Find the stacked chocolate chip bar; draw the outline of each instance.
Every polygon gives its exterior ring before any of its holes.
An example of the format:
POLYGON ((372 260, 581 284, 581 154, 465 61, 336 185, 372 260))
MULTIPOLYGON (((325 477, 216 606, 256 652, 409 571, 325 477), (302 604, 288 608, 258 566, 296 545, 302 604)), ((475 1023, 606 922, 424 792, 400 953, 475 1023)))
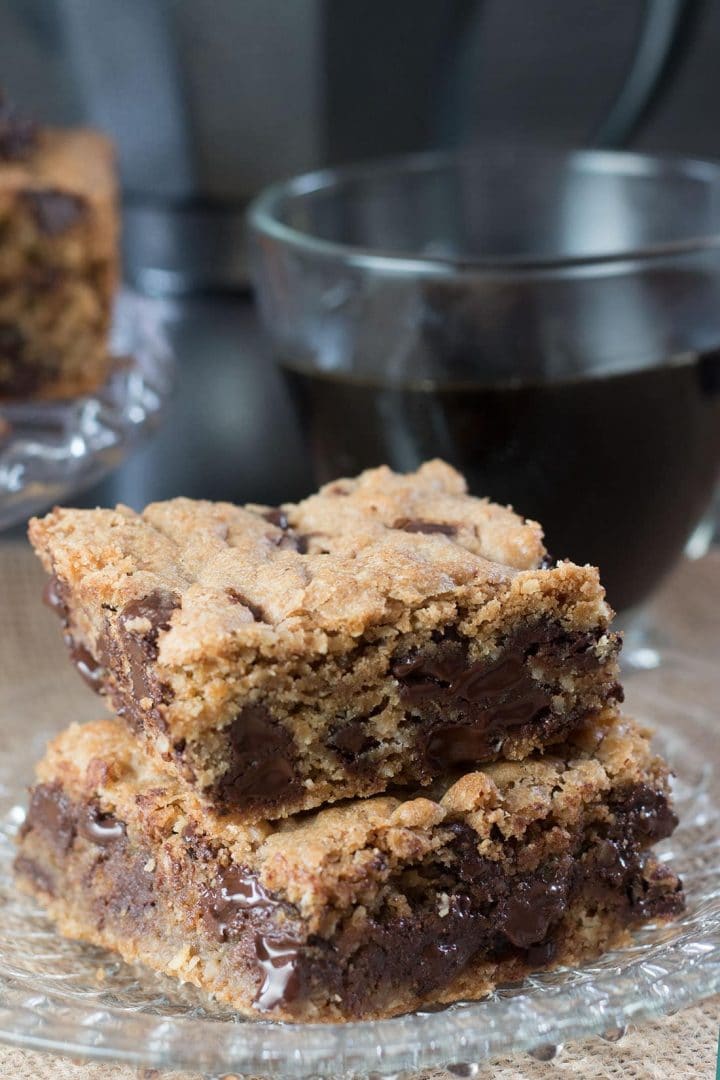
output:
POLYGON ((389 1015, 425 1004, 482 996, 496 983, 552 963, 573 963, 622 941, 629 928, 647 918, 672 918, 683 906, 679 879, 649 849, 674 828, 666 766, 650 751, 648 734, 619 713, 618 644, 596 570, 548 559, 539 525, 467 493, 461 476, 439 461, 403 477, 383 468, 328 485, 303 502, 277 508, 176 500, 133 510, 57 510, 30 525, 31 540, 51 577, 45 597, 60 616, 72 661, 117 716, 60 734, 40 765, 16 865, 22 884, 43 901, 65 935, 101 944, 207 989, 247 1014, 290 1020, 332 1021, 389 1015))
POLYGON ((108 371, 108 337, 112 304, 118 277, 118 222, 114 152, 111 142, 95 131, 76 129, 50 129, 27 122, 0 94, 0 400, 71 397, 94 389, 104 381, 108 371))

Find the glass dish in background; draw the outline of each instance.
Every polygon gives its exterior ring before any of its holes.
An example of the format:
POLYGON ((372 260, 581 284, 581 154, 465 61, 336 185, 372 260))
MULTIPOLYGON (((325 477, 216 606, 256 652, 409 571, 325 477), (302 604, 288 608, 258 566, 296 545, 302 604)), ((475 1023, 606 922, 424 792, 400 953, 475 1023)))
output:
POLYGON ((109 380, 94 393, 66 400, 0 402, 0 415, 10 427, 4 438, 0 433, 0 530, 20 522, 54 502, 60 502, 90 486, 122 462, 139 441, 158 421, 172 383, 173 357, 165 332, 162 305, 124 288, 116 300, 110 345, 113 360, 109 380))
POLYGON ((255 282, 264 325, 299 409, 320 482, 385 462, 404 471, 433 456, 441 456, 465 472, 471 488, 542 522, 552 554, 599 565, 613 606, 626 613, 646 601, 694 535, 693 555, 709 541, 711 528, 698 529, 711 502, 720 463, 720 167, 709 163, 606 152, 495 151, 423 155, 303 176, 268 189, 249 210, 255 282))

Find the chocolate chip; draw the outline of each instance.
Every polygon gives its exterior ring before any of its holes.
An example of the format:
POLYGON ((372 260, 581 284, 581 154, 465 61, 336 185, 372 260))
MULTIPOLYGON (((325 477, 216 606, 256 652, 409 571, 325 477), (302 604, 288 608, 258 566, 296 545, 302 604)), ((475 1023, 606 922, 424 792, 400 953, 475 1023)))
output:
POLYGON ((284 511, 280 508, 272 508, 263 512, 261 516, 267 521, 282 530, 283 535, 272 538, 278 548, 294 550, 300 554, 306 554, 308 549, 308 541, 313 534, 299 534, 294 532, 284 511))
POLYGON ((454 822, 447 827, 453 838, 449 847, 454 859, 453 868, 459 882, 465 886, 472 883, 476 897, 478 887, 484 891, 483 902, 490 902, 502 895, 502 885, 505 874, 503 867, 499 862, 480 855, 478 851, 478 835, 468 824, 461 822, 454 822))
POLYGON ((314 534, 299 534, 292 531, 292 529, 288 529, 283 535, 276 540, 276 546, 281 549, 293 550, 299 554, 307 554, 308 548, 309 540, 314 534))
POLYGON ((253 1003, 258 1010, 269 1011, 279 1005, 287 1005, 298 996, 300 985, 299 975, 297 970, 300 956, 299 952, 302 942, 286 934, 257 934, 255 938, 255 949, 258 965, 263 973, 263 982, 253 1003))
POLYGON ((70 659, 87 685, 98 694, 104 689, 106 672, 104 667, 95 659, 86 647, 79 643, 75 643, 71 635, 66 633, 65 638, 68 646, 70 659))
POLYGON ((21 831, 21 837, 32 831, 39 833, 47 844, 61 855, 65 855, 73 845, 77 830, 77 821, 73 805, 64 792, 60 784, 56 782, 51 784, 39 784, 33 790, 26 820, 21 831))
POLYGON ((400 518, 393 523, 393 528, 410 533, 433 534, 441 534, 449 537, 453 537, 457 535, 457 526, 452 524, 432 522, 419 519, 400 518))
POLYGON ((98 807, 89 807, 84 815, 80 816, 78 823, 78 831, 82 836, 98 846, 106 847, 126 837, 126 828, 125 823, 119 820, 113 814, 101 812, 98 807))
POLYGON ((78 224, 87 213, 87 201, 79 196, 55 189, 43 189, 24 191, 22 197, 27 204, 39 230, 49 236, 60 235, 78 224))
POLYGON ((175 594, 162 590, 156 590, 147 595, 129 602, 123 609, 118 619, 125 628, 130 621, 139 620, 146 620, 151 624, 151 628, 144 635, 148 647, 155 647, 159 630, 168 630, 173 612, 180 607, 180 602, 175 594))
POLYGON ((504 934, 513 945, 525 949, 544 941, 552 925, 558 923, 567 910, 571 879, 571 860, 569 856, 546 868, 541 876, 536 875, 513 882, 511 894, 500 904, 499 926, 504 934))
POLYGON ((37 146, 38 134, 37 124, 20 116, 15 108, 0 91, 0 161, 22 161, 27 159, 37 146))
POLYGON ((357 759, 378 746, 378 740, 367 734, 367 718, 353 718, 338 726, 333 730, 328 740, 328 744, 334 749, 346 764, 357 764, 357 759))
POLYGON ((256 622, 265 622, 267 621, 262 607, 252 601, 243 594, 233 588, 227 588, 227 593, 228 597, 232 603, 241 604, 249 610, 256 622))
POLYGON ((146 596, 129 602, 123 609, 118 618, 119 635, 128 665, 133 702, 148 698, 156 702, 161 697, 161 691, 151 668, 158 655, 157 639, 160 631, 168 631, 172 614, 181 604, 176 594, 161 590, 156 590, 146 596), (136 620, 149 623, 149 629, 135 630, 127 627, 136 620))
POLYGON ((299 782, 294 764, 297 752, 294 740, 289 731, 275 719, 263 705, 250 705, 243 708, 225 731, 231 751, 231 759, 226 771, 214 787, 214 793, 227 807, 274 806, 290 799, 297 790, 299 782))
POLYGON ((245 925, 244 916, 247 912, 261 910, 271 913, 284 907, 281 901, 265 890, 255 875, 245 867, 232 866, 220 870, 214 885, 203 889, 201 900, 205 922, 211 928, 218 939, 224 941, 236 935, 245 925))
POLYGON ((425 755, 432 769, 479 761, 498 750, 498 742, 507 731, 533 723, 549 713, 552 703, 551 693, 532 678, 526 664, 526 646, 508 645, 496 660, 467 663, 467 643, 449 640, 431 649, 411 654, 394 663, 392 673, 401 685, 400 697, 411 709, 427 715, 429 709, 432 722, 426 740, 425 755))
MULTIPOLYGON (((496 660, 468 662, 468 643, 451 628, 444 633, 435 633, 427 646, 394 659, 390 670, 400 685, 400 697, 408 706, 408 717, 424 731, 426 761, 430 770, 487 760, 498 753, 508 732, 542 724, 545 734, 559 732, 564 720, 551 712, 554 687, 566 672, 581 674, 596 671, 601 666, 596 654, 597 635, 586 631, 568 632, 558 625, 542 624, 522 628, 506 641, 496 660), (541 683, 534 678, 529 667, 530 657, 542 664, 548 681, 541 683)), ((614 696, 613 687, 607 687, 606 697, 614 696)))
POLYGON ((614 804, 620 832, 640 836, 646 845, 652 845, 671 835, 677 825, 678 820, 664 793, 656 790, 647 785, 641 784, 632 787, 614 804))
POLYGON ((530 966, 534 968, 541 968, 550 964, 554 959, 557 953, 557 940, 551 939, 541 943, 530 946, 527 952, 527 961, 530 966))
POLYGON ((255 874, 243 867, 233 866, 221 870, 213 886, 204 888, 201 893, 201 903, 205 924, 220 941, 235 940, 254 923, 257 927, 254 937, 254 962, 263 978, 254 1002, 255 1007, 263 1011, 268 1011, 280 1004, 286 1004, 296 996, 299 990, 297 972, 303 941, 288 930, 288 906, 264 888, 255 874), (272 920, 276 912, 285 912, 283 929, 278 928, 272 920))
POLYGON ((272 508, 262 513, 262 517, 267 521, 284 531, 289 529, 289 524, 288 519, 284 511, 280 507, 276 508, 272 508))

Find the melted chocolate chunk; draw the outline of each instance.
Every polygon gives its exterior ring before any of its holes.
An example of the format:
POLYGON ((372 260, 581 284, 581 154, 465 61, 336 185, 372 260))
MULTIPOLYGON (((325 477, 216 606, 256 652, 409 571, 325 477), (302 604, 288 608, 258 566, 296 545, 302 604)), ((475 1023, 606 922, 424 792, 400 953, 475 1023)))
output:
POLYGON ((681 881, 675 878, 673 874, 660 864, 656 864, 649 872, 633 874, 627 892, 636 916, 643 919, 675 917, 683 911, 685 902, 681 881))
POLYGON ((348 926, 331 942, 310 939, 296 967, 297 998, 306 998, 316 988, 339 1000, 350 1015, 366 1012, 370 1004, 378 1008, 401 987, 408 987, 421 996, 446 985, 463 969, 476 953, 484 951, 493 956, 500 948, 502 942, 493 930, 491 919, 474 909, 468 896, 453 895, 443 916, 422 902, 407 915, 401 917, 385 914, 377 918, 370 918, 360 931, 348 926))
POLYGON ((119 631, 128 665, 133 702, 148 698, 155 702, 162 697, 163 689, 159 686, 151 667, 158 654, 157 640, 160 631, 168 631, 172 614, 180 605, 180 600, 173 594, 159 589, 146 596, 129 602, 123 609, 118 619, 119 631), (127 626, 137 620, 149 623, 149 628, 137 630, 127 626))
POLYGON ((457 526, 447 523, 440 523, 427 521, 420 519, 400 518, 394 522, 392 527, 409 533, 434 534, 444 535, 450 537, 455 537, 457 534, 457 526))
POLYGON ((478 837, 476 832, 466 823, 454 822, 447 827, 453 835, 452 851, 455 857, 454 872, 462 885, 472 884, 475 890, 474 896, 478 897, 477 889, 484 890, 483 902, 489 902, 501 895, 505 876, 502 866, 499 862, 480 855, 478 851, 478 837))
POLYGON ((69 648, 70 659, 87 685, 97 693, 103 691, 105 680, 105 669, 92 655, 86 647, 79 643, 75 643, 71 635, 65 634, 66 642, 69 648))
POLYGON ((498 753, 506 733, 541 723, 555 727, 562 724, 560 717, 555 724, 551 718, 553 687, 536 681, 529 670, 528 661, 532 656, 541 659, 554 682, 564 670, 583 673, 598 669, 600 664, 595 654, 596 637, 588 632, 567 633, 561 628, 542 624, 519 631, 506 644, 496 660, 468 662, 468 643, 450 631, 435 638, 433 644, 394 661, 391 671, 400 684, 401 699, 407 704, 410 716, 421 723, 425 741, 424 752, 430 771, 485 760, 498 753))
POLYGON ((21 831, 21 837, 33 831, 40 834, 49 846, 61 855, 65 855, 70 850, 76 837, 77 827, 75 808, 63 791, 59 783, 37 785, 33 790, 26 820, 21 831))
POLYGON ((256 1008, 262 1011, 268 1011, 280 1004, 286 1005, 297 997, 300 989, 300 980, 298 972, 299 954, 302 942, 285 934, 271 935, 257 934, 255 938, 255 947, 257 962, 263 973, 264 979, 253 1003, 256 1008))
POLYGON ((664 793, 645 785, 636 785, 625 794, 615 807, 619 830, 624 834, 629 833, 640 836, 645 844, 652 845, 671 835, 679 822, 664 793))
POLYGON ((23 199, 27 203, 39 230, 47 236, 55 236, 60 235, 75 226, 85 217, 88 207, 85 199, 77 195, 54 189, 23 191, 23 199))
POLYGON ((220 871, 215 886, 204 893, 203 904, 206 924, 211 926, 218 939, 224 941, 237 934, 244 924, 244 914, 250 911, 262 910, 272 912, 283 907, 282 903, 266 891, 255 875, 245 868, 232 866, 220 871))
POLYGON ((512 892, 500 905, 498 925, 505 937, 514 945, 523 949, 527 949, 544 941, 551 927, 561 919, 567 909, 572 876, 571 859, 567 857, 543 869, 541 873, 512 883, 512 892))
POLYGON ((38 137, 37 125, 32 121, 22 118, 15 107, 0 93, 0 161, 23 161, 30 157, 37 145, 38 137))
POLYGON ((296 749, 293 737, 262 705, 250 705, 243 708, 227 729, 227 734, 232 756, 226 771, 215 786, 215 793, 228 808, 255 805, 273 805, 281 803, 293 795, 299 783, 295 769, 296 749))
POLYGON ((557 953, 557 942, 552 938, 540 944, 530 946, 527 951, 527 961, 530 966, 534 968, 539 968, 544 967, 552 963, 557 953))
POLYGON ((98 807, 90 807, 85 815, 80 816, 78 820, 78 833, 98 846, 105 847, 125 838, 126 834, 126 828, 125 823, 119 820, 113 814, 101 812, 98 807))
POLYGON ((144 632, 143 639, 147 651, 154 660, 157 656, 157 638, 160 630, 168 631, 173 612, 180 607, 180 602, 174 594, 160 590, 157 590, 143 597, 129 602, 123 609, 119 618, 121 624, 125 629, 128 623, 135 620, 147 620, 151 625, 150 629, 144 632))
POLYGON ((69 623, 69 609, 67 601, 67 588, 54 574, 47 582, 43 591, 43 603, 57 614, 65 629, 64 640, 69 652, 70 659, 86 683, 94 690, 99 693, 104 689, 105 669, 83 644, 75 642, 74 636, 67 631, 69 623))
POLYGON ((293 999, 299 990, 297 967, 303 942, 285 928, 281 930, 271 922, 272 914, 288 907, 264 888, 255 875, 245 868, 233 866, 220 871, 216 884, 212 889, 206 889, 202 899, 205 923, 221 942, 236 939, 243 930, 247 930, 250 921, 257 926, 254 936, 255 962, 262 975, 262 982, 254 1003, 258 1009, 267 1010, 293 999))
POLYGON ((498 749, 499 737, 511 729, 533 723, 549 713, 552 703, 551 693, 533 679, 526 665, 527 647, 513 643, 507 646, 496 660, 467 663, 467 644, 447 639, 430 652, 413 654, 395 663, 392 670, 401 685, 401 697, 414 711, 435 713, 426 743, 426 757, 433 769, 481 760, 498 749))

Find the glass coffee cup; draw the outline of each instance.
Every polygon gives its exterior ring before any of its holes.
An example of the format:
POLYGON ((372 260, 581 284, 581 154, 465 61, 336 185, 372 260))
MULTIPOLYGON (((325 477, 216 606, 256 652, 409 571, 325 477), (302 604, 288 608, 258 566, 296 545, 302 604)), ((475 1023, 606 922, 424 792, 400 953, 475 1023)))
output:
POLYGON ((695 535, 695 554, 712 530, 698 529, 710 507, 720 467, 720 167, 710 163, 595 151, 565 153, 497 150, 423 155, 307 175, 266 190, 250 209, 255 283, 262 319, 299 411, 319 482, 383 463, 404 471, 431 457, 441 456, 466 474, 471 492, 493 498, 542 523, 552 555, 599 565, 611 604, 625 614, 643 605, 695 535))

